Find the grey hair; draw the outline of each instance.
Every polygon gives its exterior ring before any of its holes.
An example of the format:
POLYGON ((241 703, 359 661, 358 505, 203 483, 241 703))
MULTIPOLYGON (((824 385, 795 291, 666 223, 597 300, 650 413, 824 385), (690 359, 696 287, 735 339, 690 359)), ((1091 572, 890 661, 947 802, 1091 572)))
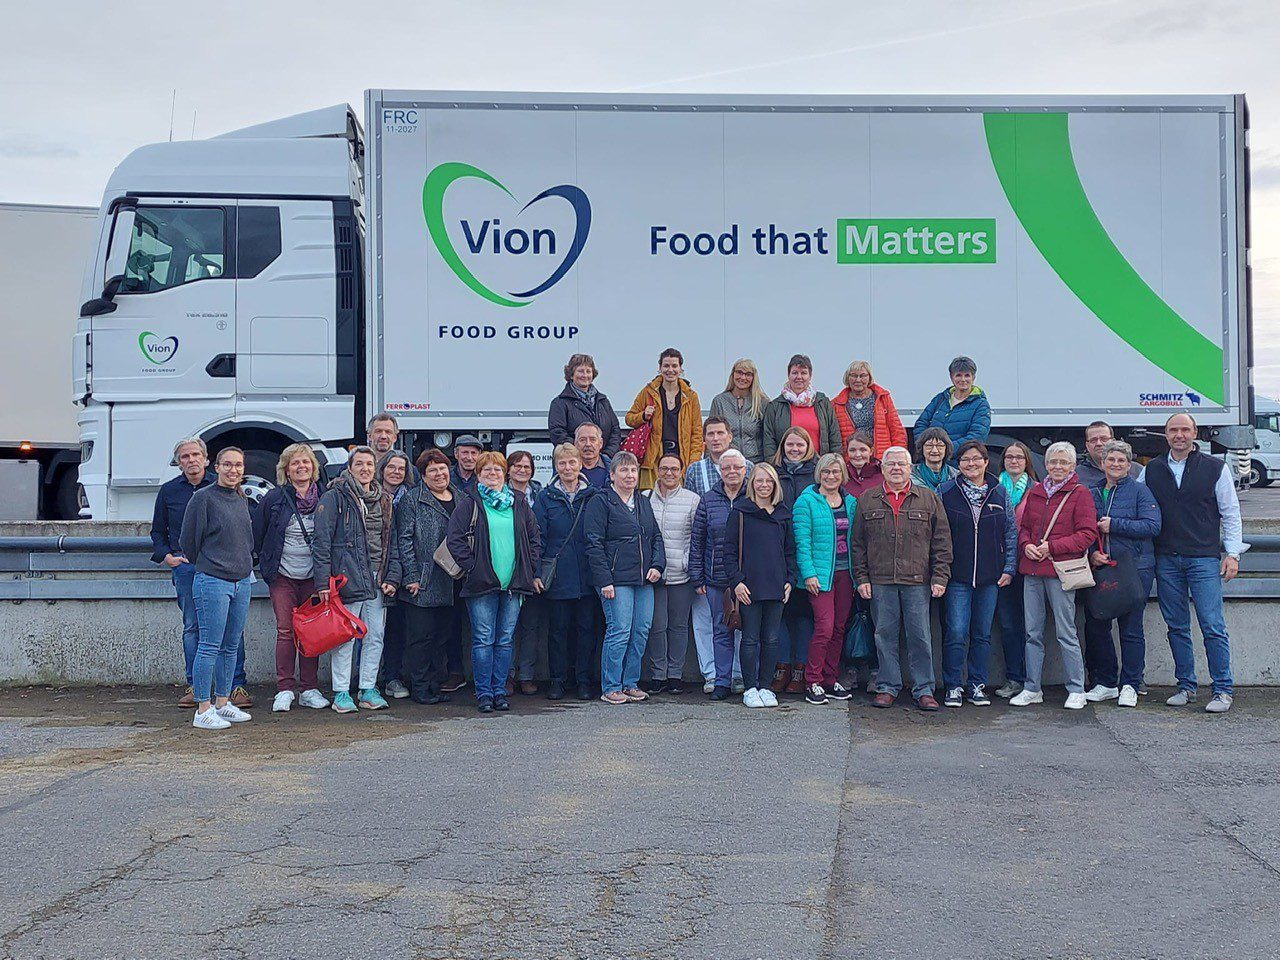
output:
POLYGON ((358 445, 350 449, 348 459, 348 463, 352 462, 357 454, 368 454, 373 459, 376 467, 378 460, 378 453, 371 447, 367 445, 358 445))
POLYGON ((1113 439, 1106 444, 1103 450, 1103 458, 1113 452, 1119 452, 1124 454, 1126 458, 1132 462, 1134 458, 1131 445, 1125 441, 1113 439))
POLYGON ((735 448, 728 448, 721 456, 720 461, 722 462, 726 459, 736 459, 742 461, 745 468, 746 464, 746 458, 741 452, 741 451, 735 448))
POLYGON ((975 362, 971 357, 961 355, 952 360, 948 368, 948 373, 951 377, 958 373, 968 373, 976 375, 977 367, 975 362))
POLYGON ((1044 456, 1046 461, 1056 452, 1065 452, 1073 462, 1077 460, 1078 456, 1077 450, 1073 444, 1067 441, 1059 441, 1050 445, 1045 452, 1044 456))
POLYGON ((187 445, 194 444, 198 446, 205 457, 208 458, 208 448, 206 442, 202 438, 193 436, 181 439, 174 445, 172 457, 173 462, 177 462, 178 455, 181 448, 187 445))
POLYGON ((609 471, 610 477, 614 476, 620 467, 625 466, 633 466, 639 469, 639 463, 634 454, 624 450, 614 455, 609 466, 609 471))
POLYGON ((887 448, 881 458, 881 463, 884 463, 890 453, 901 453, 906 454, 909 465, 912 461, 912 456, 910 450, 904 446, 892 446, 887 448))

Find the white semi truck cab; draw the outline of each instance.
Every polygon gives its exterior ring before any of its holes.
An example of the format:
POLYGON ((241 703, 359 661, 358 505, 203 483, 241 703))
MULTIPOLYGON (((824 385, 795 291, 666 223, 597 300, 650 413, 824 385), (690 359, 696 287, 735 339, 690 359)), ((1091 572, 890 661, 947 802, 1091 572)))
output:
POLYGON ((276 455, 289 442, 340 442, 361 435, 363 367, 362 332, 362 129, 346 106, 321 110, 202 141, 152 144, 132 152, 115 170, 104 193, 95 255, 84 275, 84 297, 73 349, 73 398, 81 404, 81 481, 94 519, 148 518, 175 440, 198 435, 215 448, 234 445, 246 450, 247 472, 260 482, 274 482, 276 455))

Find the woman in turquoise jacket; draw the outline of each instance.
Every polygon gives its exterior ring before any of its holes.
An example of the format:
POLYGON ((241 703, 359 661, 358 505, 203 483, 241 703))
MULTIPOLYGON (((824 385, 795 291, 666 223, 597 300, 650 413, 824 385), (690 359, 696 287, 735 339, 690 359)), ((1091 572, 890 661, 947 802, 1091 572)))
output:
POLYGON ((851 530, 857 506, 857 500, 840 489, 849 477, 843 459, 835 454, 826 454, 819 459, 815 472, 817 483, 805 489, 797 499, 792 513, 799 575, 809 594, 814 616, 814 629, 805 671, 807 702, 821 704, 829 699, 848 700, 852 694, 836 681, 845 630, 853 606, 854 586, 850 568, 851 530))

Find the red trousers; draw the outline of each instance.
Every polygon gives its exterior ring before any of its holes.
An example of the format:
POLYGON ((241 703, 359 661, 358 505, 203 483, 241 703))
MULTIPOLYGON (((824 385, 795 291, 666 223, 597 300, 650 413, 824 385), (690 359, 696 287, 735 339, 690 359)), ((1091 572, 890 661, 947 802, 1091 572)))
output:
POLYGON ((845 637, 845 633, 852 609, 855 587, 847 571, 835 571, 832 589, 810 597, 814 618, 814 627, 805 670, 805 680, 808 685, 818 684, 829 690, 838 678, 839 664, 845 637))
POLYGON ((277 625, 275 656, 278 692, 318 689, 318 658, 301 656, 295 648, 292 616, 295 609, 311 596, 314 591, 313 580, 296 580, 279 574, 269 586, 269 592, 277 625), (299 679, 295 680, 295 663, 299 679))

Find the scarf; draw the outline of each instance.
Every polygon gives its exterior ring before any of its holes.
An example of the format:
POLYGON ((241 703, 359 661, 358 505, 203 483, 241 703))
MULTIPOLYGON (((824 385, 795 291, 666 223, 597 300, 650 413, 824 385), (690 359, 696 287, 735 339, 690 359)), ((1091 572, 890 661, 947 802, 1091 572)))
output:
POLYGON ((317 506, 320 494, 319 486, 314 480, 309 486, 305 495, 299 495, 294 487, 294 497, 296 506, 298 513, 305 516, 313 513, 317 506))
POLYGON ((940 471, 936 473, 922 461, 916 465, 917 476, 930 489, 936 491, 941 484, 955 475, 954 469, 944 462, 940 471))
POLYGON ((593 383, 586 391, 580 390, 577 386, 570 382, 569 385, 577 399, 581 401, 587 406, 590 411, 594 411, 595 405, 599 394, 597 389, 593 383))
POLYGON ((347 467, 335 483, 343 485, 355 497, 362 508, 363 520, 371 565, 375 571, 380 571, 385 557, 384 548, 386 544, 385 535, 388 528, 383 513, 383 498, 385 494, 381 484, 375 481, 368 490, 364 489, 347 467))
POLYGON ((485 506, 498 511, 505 511, 513 508, 514 500, 514 495, 510 487, 505 484, 499 490, 495 490, 480 482, 476 488, 485 506))
POLYGON ((1030 479, 1027 473, 1021 474, 1016 482, 1011 478, 1007 472, 1001 472, 999 481, 1009 494, 1012 508, 1017 508, 1030 485, 1030 479))
POLYGON ((988 484, 976 485, 966 477, 962 475, 958 478, 960 487, 966 498, 973 507, 978 508, 982 506, 989 489, 988 484))
POLYGON ((796 406, 805 407, 809 407, 813 406, 816 399, 816 392, 811 388, 799 394, 794 393, 788 387, 784 386, 782 393, 783 398, 789 403, 796 406))
POLYGON ((1047 498, 1051 498, 1076 476, 1074 471, 1060 483, 1054 485, 1048 476, 1043 482, 1043 486, 1046 492, 1047 498))

